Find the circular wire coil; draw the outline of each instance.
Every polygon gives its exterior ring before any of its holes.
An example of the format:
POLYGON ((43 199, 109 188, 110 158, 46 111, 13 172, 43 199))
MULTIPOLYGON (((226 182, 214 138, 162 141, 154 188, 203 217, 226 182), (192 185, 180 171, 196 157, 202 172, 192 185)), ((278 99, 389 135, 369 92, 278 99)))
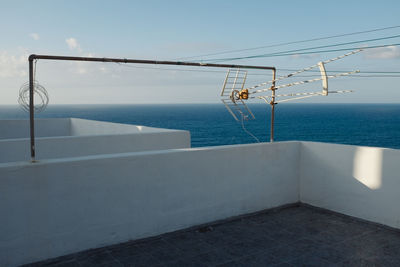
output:
MULTIPOLYGON (((37 104, 34 104, 34 111, 38 113, 44 111, 46 108, 49 102, 49 97, 47 92, 46 89, 35 80, 34 83, 34 96, 37 104)), ((18 102, 23 110, 29 112, 29 82, 26 82, 20 87, 19 94, 18 102)))

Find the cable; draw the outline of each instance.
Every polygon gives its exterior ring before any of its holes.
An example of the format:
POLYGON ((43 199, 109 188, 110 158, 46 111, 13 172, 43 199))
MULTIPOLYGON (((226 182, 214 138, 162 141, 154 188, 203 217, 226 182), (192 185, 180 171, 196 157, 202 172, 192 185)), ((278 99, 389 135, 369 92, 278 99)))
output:
MULTIPOLYGON (((188 68, 183 69, 173 68, 153 67, 145 67, 129 65, 123 63, 117 62, 113 62, 111 63, 115 63, 122 67, 126 67, 140 69, 149 69, 165 71, 174 71, 193 72, 198 72, 217 73, 226 73, 226 70, 220 70, 222 71, 217 70, 213 70, 195 69, 186 69, 188 68)), ((266 75, 270 75, 270 73, 250 73, 247 75, 256 75, 254 76, 260 75, 264 76, 266 75)), ((270 72, 270 70, 257 70, 259 71, 263 71, 270 72)))
MULTIPOLYGON (((260 58, 271 57, 283 56, 298 55, 314 54, 319 53, 337 52, 340 51, 348 51, 353 50, 360 49, 360 47, 353 47, 351 48, 334 49, 328 50, 311 51, 307 52, 291 53, 282 54, 262 55, 257 55, 242 57, 230 58, 226 58, 207 60, 208 61, 215 62, 228 61, 246 59, 260 58)), ((399 46, 400 44, 400 43, 394 43, 396 44, 379 45, 366 47, 362 47, 363 50, 375 48, 387 47, 392 46, 399 46)))
POLYGON ((294 52, 310 50, 324 48, 340 46, 352 44, 362 43, 366 42, 370 42, 382 40, 391 39, 400 37, 400 35, 393 35, 395 36, 390 36, 386 37, 371 39, 357 41, 342 43, 337 44, 320 46, 307 48, 291 50, 284 51, 267 54, 262 55, 262 56, 266 56, 282 54, 294 52))
POLYGON ((372 78, 387 78, 385 77, 392 78, 400 78, 400 75, 348 75, 351 77, 357 77, 372 78))
POLYGON ((33 81, 37 80, 36 79, 36 75, 37 61, 39 60, 35 59, 34 61, 33 76, 33 81))
MULTIPOLYGON (((387 77, 400 77, 400 75, 389 75, 391 74, 387 75, 357 75, 351 74, 346 76, 351 77, 373 77, 377 78, 382 77, 382 78, 387 77)), ((316 74, 314 75, 297 75, 293 78, 300 77, 319 77, 322 75, 318 75, 316 74)), ((329 72, 328 70, 327 72, 329 72)))
MULTIPOLYGON (((138 66, 128 65, 121 63, 116 63, 119 65, 123 67, 135 68, 140 69, 150 69, 164 71, 172 71, 193 72, 218 73, 226 73, 226 71, 225 70, 219 71, 220 70, 216 70, 184 69, 173 68, 151 67, 142 67, 138 66)), ((360 73, 381 74, 400 74, 400 71, 360 71, 360 73)), ((251 76, 262 76, 269 75, 269 73, 249 73, 246 75, 251 76)), ((278 71, 287 71, 289 72, 296 71, 299 69, 283 68, 277 68, 278 71)), ((333 73, 337 72, 348 72, 351 70, 330 70, 328 71, 333 73)), ((313 75, 295 75, 298 77, 312 77, 313 75)), ((314 72, 318 73, 321 71, 317 70, 309 70, 309 72, 314 72)), ((319 75, 314 75, 316 76, 321 76, 319 75)))
POLYGON ((264 48, 268 48, 287 45, 294 44, 323 40, 341 37, 361 34, 386 30, 390 29, 399 28, 400 26, 400 25, 396 26, 393 26, 375 29, 363 31, 342 34, 324 37, 308 39, 304 40, 296 41, 286 42, 275 44, 256 47, 251 48, 241 49, 231 50, 213 53, 205 54, 195 56, 181 57, 174 60, 177 60, 193 58, 211 56, 225 54, 238 52, 255 50, 264 48))
MULTIPOLYGON (((372 73, 389 74, 400 74, 400 71, 360 71, 360 73, 372 73)), ((290 72, 299 70, 297 69, 283 68, 279 68, 276 70, 286 71, 290 71, 290 72)), ((329 70, 329 72, 349 72, 349 70, 329 70)), ((309 70, 309 72, 316 72, 320 73, 320 71, 318 70, 309 70)))
MULTIPOLYGON (((172 68, 150 67, 144 67, 138 66, 128 65, 121 63, 115 63, 120 66, 125 67, 141 69, 151 69, 163 71, 175 71, 194 72, 217 73, 226 73, 225 69, 221 71, 217 70, 184 69, 172 68)), ((360 73, 377 74, 400 74, 400 71, 360 71, 360 73)), ((396 75, 348 75, 354 77, 373 77, 378 78, 383 77, 381 78, 388 77, 400 77, 396 75)), ((289 72, 296 71, 299 69, 285 68, 277 68, 278 71, 287 71, 289 72)), ((264 76, 269 74, 263 73, 248 73, 248 76, 264 76)), ((329 72, 334 73, 349 72, 349 70, 329 70, 329 72)), ((298 77, 318 77, 321 75, 295 75, 298 77)), ((309 72, 314 72, 319 73, 319 70, 309 70, 309 72)), ((114 63, 116 62, 111 62, 114 63)))
POLYGON ((259 143, 260 143, 260 140, 258 138, 245 128, 244 123, 244 114, 241 114, 241 122, 242 128, 246 133, 252 137, 259 143))

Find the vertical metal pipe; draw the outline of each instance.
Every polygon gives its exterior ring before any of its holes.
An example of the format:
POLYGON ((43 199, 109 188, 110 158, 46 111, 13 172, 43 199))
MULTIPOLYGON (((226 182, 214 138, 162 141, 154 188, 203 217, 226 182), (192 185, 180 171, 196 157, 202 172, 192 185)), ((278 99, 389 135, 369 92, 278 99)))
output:
POLYGON ((30 143, 31 161, 34 162, 35 160, 35 142, 34 121, 34 87, 33 62, 33 58, 29 57, 29 103, 30 123, 30 143))
POLYGON ((273 72, 273 76, 271 90, 272 90, 271 101, 270 106, 271 104, 271 126, 270 131, 271 129, 270 138, 270 142, 274 142, 274 120, 275 102, 275 87, 276 81, 275 83, 276 75, 276 71, 274 68, 273 72))
POLYGON ((82 57, 57 56, 45 55, 37 55, 33 54, 29 56, 29 91, 30 103, 29 107, 30 117, 30 132, 31 158, 33 163, 35 160, 35 148, 34 125, 34 88, 33 65, 33 60, 41 59, 52 60, 62 60, 79 61, 102 62, 134 63, 137 64, 150 64, 173 65, 189 66, 210 67, 234 68, 257 69, 267 69, 273 71, 273 80, 271 89, 272 91, 272 100, 271 104, 272 106, 271 129, 271 143, 273 140, 274 114, 275 96, 275 85, 276 71, 275 67, 259 66, 240 65, 218 64, 213 64, 193 62, 164 61, 146 60, 131 59, 121 58, 104 58, 82 57))

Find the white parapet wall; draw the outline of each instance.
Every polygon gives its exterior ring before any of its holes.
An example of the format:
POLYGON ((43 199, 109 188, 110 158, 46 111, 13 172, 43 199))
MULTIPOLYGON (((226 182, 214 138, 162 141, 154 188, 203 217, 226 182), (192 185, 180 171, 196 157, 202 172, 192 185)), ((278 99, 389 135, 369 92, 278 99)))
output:
MULTIPOLYGON (((51 118, 52 119, 35 119, 35 133, 36 137, 46 137, 67 136, 71 135, 71 124, 70 126, 71 118, 59 118, 55 119, 51 118)), ((30 135, 29 120, 23 119, 9 119, 7 120, 0 120, 0 141, 7 139, 12 139, 29 138, 30 135)))
POLYGON ((0 212, 3 216, 0 225, 0 266, 14 266, 19 264, 28 263, 82 250, 155 235, 221 219, 274 207, 298 201, 298 170, 300 144, 296 141, 286 143, 260 144, 142 152, 69 158, 50 160, 43 160, 38 163, 21 162, 0 164, 0 212))
MULTIPOLYGON (((71 118, 61 119, 38 119, 35 121, 36 147, 36 160, 103 154, 107 154, 154 150, 161 150, 175 148, 186 148, 190 147, 190 132, 186 131, 155 128, 151 127, 104 122, 71 118)), ((29 120, 0 120, 0 163, 20 161, 26 161, 30 159, 29 120)))
MULTIPOLYGON (((13 266, 59 256, 83 250, 156 235, 205 223, 292 203, 299 201, 400 229, 400 158, 400 150, 307 142, 280 142, 230 146, 160 150, 108 154, 41 160, 37 163, 23 162, 12 162, 0 163, 0 212, 3 216, 0 222, 0 266, 13 266)), ((90 131, 101 124, 96 124, 83 130, 78 121, 75 134, 88 134, 85 138, 94 137, 90 131)))
POLYGON ((301 142, 299 175, 300 187, 300 201, 306 203, 356 217, 390 226, 396 228, 400 228, 400 150, 372 147, 366 147, 308 142, 301 142))

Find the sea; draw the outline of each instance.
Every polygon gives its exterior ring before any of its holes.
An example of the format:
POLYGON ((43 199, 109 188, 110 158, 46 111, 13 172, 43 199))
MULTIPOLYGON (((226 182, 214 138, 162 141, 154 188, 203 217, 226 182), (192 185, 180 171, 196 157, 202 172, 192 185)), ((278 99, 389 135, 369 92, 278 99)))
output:
MULTIPOLYGON (((57 118, 70 117, 165 128, 187 130, 191 132, 192 147, 196 147, 265 142, 270 141, 270 120, 271 110, 269 105, 259 104, 249 105, 255 116, 255 120, 236 121, 225 108, 223 104, 173 104, 151 105, 137 104, 139 105, 58 105, 48 106, 46 110, 37 114, 37 118, 57 118)), ((275 109, 275 141, 299 140, 345 144, 391 148, 400 149, 400 104, 278 104, 275 109)), ((26 119, 30 116, 19 107, 3 105, 0 109, 0 119, 26 119)))

